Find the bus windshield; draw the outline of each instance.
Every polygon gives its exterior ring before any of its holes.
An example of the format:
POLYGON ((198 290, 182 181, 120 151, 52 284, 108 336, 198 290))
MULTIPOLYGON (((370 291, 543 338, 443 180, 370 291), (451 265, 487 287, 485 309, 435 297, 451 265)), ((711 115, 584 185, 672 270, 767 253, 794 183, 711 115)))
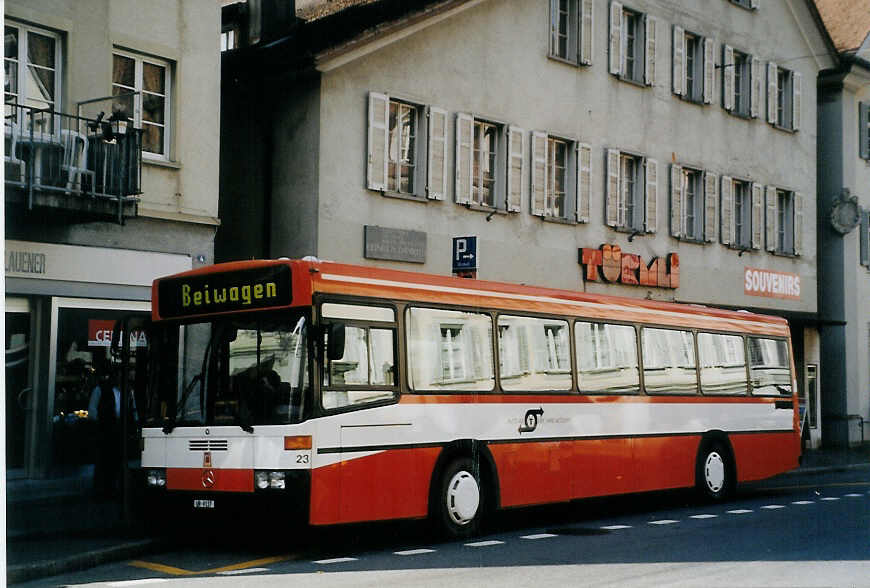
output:
POLYGON ((303 313, 278 315, 226 317, 201 322, 157 326, 153 333, 147 413, 145 426, 161 426, 168 432, 176 426, 235 425, 249 431, 253 426, 294 423, 302 420, 303 404, 308 388, 306 320, 303 313))

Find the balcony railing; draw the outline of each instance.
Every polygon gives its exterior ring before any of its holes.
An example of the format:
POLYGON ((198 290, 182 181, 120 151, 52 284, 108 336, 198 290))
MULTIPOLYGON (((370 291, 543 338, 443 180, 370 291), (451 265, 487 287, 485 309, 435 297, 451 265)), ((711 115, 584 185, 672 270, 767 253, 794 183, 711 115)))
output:
POLYGON ((132 122, 91 119, 7 103, 4 120, 6 201, 22 201, 30 211, 36 208, 57 208, 92 215, 105 216, 111 214, 120 224, 127 218, 136 216, 138 197, 141 192, 141 169, 142 153, 141 130, 133 128, 132 122))

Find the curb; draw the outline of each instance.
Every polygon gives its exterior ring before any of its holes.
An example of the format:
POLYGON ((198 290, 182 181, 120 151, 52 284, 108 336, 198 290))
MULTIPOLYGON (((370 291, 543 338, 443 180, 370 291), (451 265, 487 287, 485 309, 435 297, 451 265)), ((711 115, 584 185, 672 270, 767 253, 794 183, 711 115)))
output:
POLYGON ((88 569, 100 565, 131 558, 147 553, 159 545, 159 541, 154 539, 146 539, 138 541, 132 541, 105 548, 98 549, 54 560, 45 560, 24 564, 7 566, 6 579, 8 584, 20 583, 35 579, 88 569))
POLYGON ((843 464, 806 467, 801 467, 782 474, 780 475, 789 475, 808 474, 845 471, 870 468, 870 462, 863 463, 843 464))

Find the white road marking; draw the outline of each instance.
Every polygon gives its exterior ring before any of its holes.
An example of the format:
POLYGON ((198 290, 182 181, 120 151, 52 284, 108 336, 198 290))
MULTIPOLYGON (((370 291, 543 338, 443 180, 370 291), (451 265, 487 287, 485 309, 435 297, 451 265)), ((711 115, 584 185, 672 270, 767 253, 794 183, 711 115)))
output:
POLYGON ((735 510, 731 510, 727 511, 727 513, 732 514, 745 514, 753 512, 752 510, 748 509, 733 509, 735 510))
POLYGON ((859 497, 863 496, 863 495, 856 493, 850 493, 843 496, 848 497, 859 497))
POLYGON ((820 499, 823 501, 836 501, 841 499, 838 497, 824 497, 820 499))
POLYGON ((661 525, 674 524, 680 522, 676 520, 664 519, 665 520, 650 521, 649 524, 656 525, 661 525))
POLYGON ((799 505, 805 505, 814 504, 814 501, 803 500, 801 501, 793 501, 792 504, 799 505))
POLYGON ((471 543, 466 543, 465 546, 472 547, 485 547, 504 544, 504 541, 496 540, 490 540, 486 541, 483 541, 471 543))
POLYGON ((627 525, 608 525, 610 526, 605 526, 599 527, 603 530, 618 530, 631 528, 631 526, 627 525))
POLYGON ((269 568, 256 567, 254 568, 250 568, 235 570, 230 570, 218 572, 219 575, 238 575, 252 573, 264 572, 269 571, 269 568))
POLYGON ((774 509, 781 509, 786 507, 783 505, 773 504, 771 505, 767 505, 760 507, 763 509, 773 510, 774 509))
POLYGON ((395 555, 406 556, 419 555, 423 554, 432 553, 436 551, 433 549, 420 548, 422 549, 416 549, 401 551, 394 552, 395 555))
POLYGON ((547 538, 556 537, 556 534, 544 533, 534 534, 520 537, 521 539, 534 540, 547 538))
POLYGON ((339 558, 332 558, 330 559, 316 560, 311 563, 320 564, 329 564, 342 563, 354 561, 357 561, 357 558, 347 557, 343 557, 339 558))
POLYGON ((718 517, 718 515, 712 514, 698 514, 696 515, 691 515, 690 518, 697 519, 705 519, 714 518, 718 517))
POLYGON ((144 579, 132 580, 107 583, 106 585, 115 588, 120 588, 167 582, 169 579, 159 578, 146 578, 144 579))

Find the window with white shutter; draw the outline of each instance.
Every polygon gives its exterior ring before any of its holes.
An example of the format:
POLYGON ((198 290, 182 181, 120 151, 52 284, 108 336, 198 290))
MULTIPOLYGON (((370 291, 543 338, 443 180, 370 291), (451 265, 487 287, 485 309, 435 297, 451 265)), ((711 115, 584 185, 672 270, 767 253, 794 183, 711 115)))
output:
POLYGON ((466 113, 458 113, 456 117, 455 178, 455 203, 490 211, 495 210, 505 211, 518 206, 522 199, 522 141, 516 142, 517 131, 522 135, 522 129, 513 128, 514 142, 510 141, 509 127, 503 123, 482 119, 466 113), (515 183, 517 179, 516 167, 519 159, 519 182, 515 183), (508 192, 508 181, 512 184, 508 192))
POLYGON ((803 244, 803 207, 804 199, 802 194, 787 190, 780 189, 774 186, 768 186, 766 190, 766 216, 767 250, 780 255, 801 255, 803 244))
MULTIPOLYGON (((575 141, 543 132, 532 132, 532 174, 531 181, 532 203, 532 214, 546 218, 565 220, 576 218, 579 214, 580 187, 577 185, 580 180, 580 163, 578 159, 578 147, 575 141)), ((588 203, 585 213, 588 217, 588 203)))
POLYGON ((751 248, 755 250, 759 250, 763 247, 765 210, 764 199, 764 189, 761 184, 753 183, 751 185, 751 248))
POLYGON ((524 186, 523 178, 525 170, 525 166, 524 143, 523 139, 524 133, 523 129, 511 126, 508 130, 508 158, 507 195, 507 210, 510 212, 520 212, 523 198, 524 186))
POLYGON ((439 200, 444 198, 446 179, 445 173, 447 112, 434 106, 427 108, 421 105, 391 97, 383 93, 370 92, 368 98, 367 181, 367 187, 385 194, 439 200))
POLYGON ((577 222, 584 223, 588 223, 590 219, 591 179, 591 146, 583 143, 578 143, 576 156, 577 164, 577 187, 576 216, 577 222))
POLYGON ((671 236, 690 241, 712 241, 716 234, 716 210, 719 200, 719 177, 715 174, 677 164, 671 164, 671 236))
POLYGON ((755 85, 753 64, 759 60, 728 45, 723 45, 722 86, 723 108, 730 113, 743 117, 757 116, 757 93, 753 89, 755 85))
POLYGON ((858 132, 859 154, 862 159, 870 159, 870 103, 864 102, 859 102, 859 127, 858 132))
POLYGON ((656 61, 657 21, 654 17, 624 6, 621 2, 611 1, 610 6, 609 33, 609 72, 625 80, 646 85, 654 85, 656 78, 656 61))
POLYGON ((730 0, 733 4, 747 9, 756 10, 759 8, 759 0, 730 0))
POLYGON ((799 129, 801 122, 801 108, 802 74, 779 67, 771 61, 768 65, 768 77, 767 81, 768 87, 768 122, 780 129, 795 131, 799 129))
POLYGON ((715 70, 714 55, 714 44, 713 40, 688 31, 676 24, 673 28, 672 60, 673 70, 672 78, 673 93, 691 102, 707 104, 712 103, 714 90, 714 74, 715 70))
POLYGON ((550 57, 576 64, 588 65, 592 63, 593 47, 593 0, 550 0, 550 57))
MULTIPOLYGON (((746 250, 753 247, 753 235, 755 231, 755 221, 753 213, 752 186, 749 182, 728 178, 727 185, 731 193, 729 197, 731 206, 729 207, 731 216, 730 223, 730 240, 728 244, 737 249, 746 250)), ((722 202, 722 215, 726 215, 726 181, 723 177, 721 194, 722 202)), ((724 218, 720 230, 725 231, 726 223, 724 218)), ((723 236, 723 243, 726 243, 723 236)))
POLYGON ((657 195, 657 162, 638 155, 622 152, 616 149, 607 149, 607 177, 605 201, 605 214, 606 224, 618 230, 628 232, 655 232, 655 199, 657 195))

